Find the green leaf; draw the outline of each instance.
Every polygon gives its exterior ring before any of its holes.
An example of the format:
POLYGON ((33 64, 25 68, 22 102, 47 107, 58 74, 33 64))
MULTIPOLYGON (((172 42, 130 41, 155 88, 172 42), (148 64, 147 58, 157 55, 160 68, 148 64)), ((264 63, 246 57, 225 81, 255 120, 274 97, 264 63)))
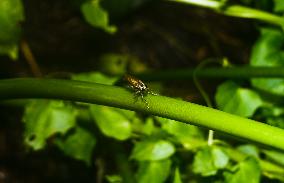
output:
MULTIPOLYGON (((271 29, 266 28, 261 30, 261 35, 260 37, 255 44, 251 55, 250 64, 253 66, 265 66, 272 67, 283 66, 284 64, 283 59, 284 61, 284 54, 283 50, 284 36, 282 30, 272 29, 271 29)), ((284 80, 282 79, 276 79, 262 78, 260 79, 253 79, 251 80, 254 87, 255 87, 269 93, 283 96, 284 94, 284 80)))
POLYGON ((74 131, 73 130, 71 134, 67 134, 67 136, 59 138, 55 141, 56 144, 66 155, 78 160, 84 161, 87 165, 91 165, 92 155, 92 153, 96 143, 96 139, 91 132, 90 132, 86 129, 77 126, 74 131))
POLYGON ((116 27, 114 26, 109 25, 109 20, 108 13, 101 7, 100 2, 99 0, 90 0, 82 4, 81 9, 82 12, 86 21, 91 25, 95 27, 100 28, 111 34, 115 33, 116 31, 116 27))
POLYGON ((216 146, 212 146, 211 148, 213 160, 214 166, 219 169, 225 168, 228 164, 229 162, 229 158, 228 156, 223 149, 216 146))
POLYGON ((221 169, 226 167, 229 161, 229 157, 227 155, 221 148, 213 146, 206 146, 202 148, 195 154, 193 165, 193 172, 199 174, 200 174, 203 176, 211 176, 216 174, 218 169, 221 169))
POLYGON ((153 118, 147 118, 144 125, 142 127, 142 131, 144 134, 151 135, 154 131, 155 129, 154 122, 153 118))
POLYGON ((102 55, 99 60, 100 65, 99 66, 100 70, 104 71, 102 72, 111 75, 121 75, 127 72, 127 68, 130 57, 129 55, 123 54, 108 53, 103 55, 102 55))
POLYGON ((92 82, 102 84, 109 85, 113 85, 118 79, 118 77, 110 77, 103 74, 99 72, 92 72, 88 73, 84 73, 76 74, 72 75, 72 79, 74 80, 83 81, 92 82))
POLYGON ((252 156, 256 158, 259 158, 259 150, 256 146, 248 144, 246 145, 242 145, 237 148, 237 149, 245 154, 252 156))
POLYGON ((21 0, 1 0, 0 3, 0 54, 7 54, 13 59, 17 59, 18 53, 18 43, 20 36, 21 29, 20 24, 24 19, 23 5, 22 4, 21 0))
POLYGON ((214 165, 214 164, 210 148, 207 146, 204 148, 203 148, 196 153, 194 158, 193 167, 193 172, 199 174, 200 174, 203 176, 209 176, 214 175, 217 173, 217 169, 214 165))
POLYGON ((246 117, 251 117, 258 108, 262 105, 262 101, 259 95, 255 92, 249 89, 243 88, 231 81, 227 81, 219 86, 215 97, 218 108, 223 111, 241 116, 246 117))
POLYGON ((25 126, 25 130, 24 134, 25 138, 25 143, 31 147, 35 150, 39 150, 43 148, 46 144, 46 140, 53 135, 60 133, 60 134, 64 134, 71 128, 75 126, 77 111, 70 105, 68 105, 62 101, 46 100, 34 100, 26 106, 25 113, 23 119, 25 126))
POLYGON ((284 1, 282 0, 274 0, 274 12, 281 13, 283 13, 284 11, 284 1))
POLYGON ((159 117, 155 117, 161 124, 163 129, 169 133, 170 134, 175 136, 186 149, 195 149, 193 148, 198 147, 201 145, 199 141, 204 140, 204 136, 202 132, 198 127, 173 120, 159 117), (195 140, 198 139, 200 140, 195 140))
POLYGON ((141 161, 147 160, 151 160, 152 161, 165 159, 169 157, 174 154, 175 150, 175 147, 169 142, 164 140, 160 140, 146 139, 146 140, 136 143, 131 155, 131 158, 141 161))
POLYGON ((179 169, 177 167, 175 170, 174 180, 173 183, 182 183, 182 182, 179 169))
POLYGON ((239 183, 243 182, 258 183, 260 182, 261 170, 260 166, 258 162, 255 158, 251 157, 249 157, 234 167, 235 171, 236 172, 230 173, 232 172, 224 172, 225 182, 228 183, 239 183))
POLYGON ((110 183, 123 183, 123 180, 121 176, 119 175, 106 175, 106 180, 110 183))
POLYGON ((91 115, 95 121, 102 133, 107 136, 112 137, 118 140, 124 140, 128 139, 131 135, 132 130, 130 120, 124 115, 127 111, 127 113, 134 113, 134 112, 116 108, 104 106, 96 105, 91 105, 90 107, 91 115))
POLYGON ((145 161, 139 162, 139 169, 137 175, 137 182, 140 183, 164 183, 167 178, 170 172, 171 162, 169 159, 164 159, 166 160, 156 161, 145 161))

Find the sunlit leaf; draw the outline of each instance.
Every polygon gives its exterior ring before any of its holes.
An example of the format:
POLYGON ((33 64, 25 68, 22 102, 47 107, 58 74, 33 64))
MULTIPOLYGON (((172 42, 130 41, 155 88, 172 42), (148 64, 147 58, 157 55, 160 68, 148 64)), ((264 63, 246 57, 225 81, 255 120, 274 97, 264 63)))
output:
MULTIPOLYGON (((107 136, 112 137, 118 140, 124 140, 128 139, 131 135, 132 128, 131 127, 131 123, 127 117, 125 116, 126 110, 111 107, 96 105, 91 105, 90 108, 91 114, 96 123, 103 134, 107 136)), ((127 111, 129 113, 135 113, 131 111, 127 111)))
POLYGON ((256 146, 248 144, 247 145, 243 145, 239 146, 238 147, 237 149, 245 154, 252 156, 256 158, 260 157, 259 156, 259 150, 256 146))
POLYGON ((57 145, 66 155, 71 157, 75 159, 84 161, 87 165, 91 165, 92 155, 92 153, 96 143, 96 138, 94 137, 92 133, 85 129, 77 126, 72 133, 66 135, 66 136, 58 138, 55 143, 57 144, 57 145))
POLYGON ((166 160, 154 161, 143 161, 139 162, 139 169, 137 175, 137 182, 140 183, 163 183, 167 178, 170 172, 171 161, 168 159, 164 159, 166 160))
POLYGON ((140 142, 136 143, 131 155, 131 158, 141 161, 148 160, 160 160, 165 159, 171 156, 175 151, 175 147, 170 142, 163 140, 157 140, 147 139, 140 142))
POLYGON ((211 148, 212 154, 214 165, 216 168, 221 169, 226 167, 229 161, 229 159, 228 155, 222 150, 223 149, 216 146, 212 146, 211 148))
POLYGON ((100 0, 89 0, 82 4, 81 9, 82 12, 86 21, 91 25, 95 27, 100 28, 106 31, 107 32, 112 34, 116 32, 116 27, 114 26, 109 25, 109 20, 108 13, 102 8, 100 4, 100 0))
POLYGON ((255 158, 251 157, 250 157, 241 162, 234 168, 236 170, 233 172, 224 172, 225 182, 228 183, 239 183, 243 182, 258 183, 260 182, 261 170, 260 166, 258 162, 255 158))
POLYGON ((16 59, 18 55, 18 43, 20 36, 21 28, 20 23, 24 20, 24 16, 23 7, 21 0, 0 0, 0 54, 8 54, 12 59, 16 59))
MULTIPOLYGON (((283 50, 284 40, 284 36, 282 30, 272 29, 273 28, 266 28, 261 30, 261 35, 255 44, 251 55, 250 64, 253 66, 263 66, 272 67, 283 66, 284 64, 284 54, 283 50)), ((284 96, 284 79, 278 79, 262 78, 260 79, 253 79, 251 80, 254 87, 255 87, 262 90, 272 94, 280 95, 284 96)))
POLYGON ((217 167, 215 167, 214 162, 212 156, 211 149, 208 147, 207 147, 200 149, 195 155, 193 165, 193 172, 199 174, 200 174, 203 176, 208 176, 215 175, 217 172, 217 167))
POLYGON ((58 133, 63 134, 67 132, 71 128, 75 126, 77 112, 72 106, 67 104, 62 101, 46 100, 34 100, 28 104, 26 108, 23 120, 25 125, 25 130, 24 134, 25 138, 25 143, 31 147, 35 150, 43 149, 46 144, 46 140, 53 135, 58 134, 58 133))
POLYGON ((260 97, 257 93, 252 90, 244 88, 242 88, 238 85, 235 83, 231 81, 227 81, 219 86, 217 90, 216 97, 215 97, 218 108, 223 111, 245 117, 251 117, 258 108, 262 105, 262 101, 260 97))
POLYGON ((227 155, 221 148, 213 146, 206 146, 202 148, 195 154, 193 165, 193 172, 199 174, 200 174, 203 176, 211 176, 216 174, 218 170, 226 167, 229 161, 229 157, 227 155))

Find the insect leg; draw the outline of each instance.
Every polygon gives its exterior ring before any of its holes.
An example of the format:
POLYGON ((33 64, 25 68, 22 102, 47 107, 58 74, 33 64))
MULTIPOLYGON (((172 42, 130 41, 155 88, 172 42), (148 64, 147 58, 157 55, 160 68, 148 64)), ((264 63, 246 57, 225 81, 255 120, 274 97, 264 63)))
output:
POLYGON ((140 91, 138 90, 134 93, 134 97, 135 103, 137 102, 140 94, 140 91))
POLYGON ((156 96, 159 95, 149 90, 148 91, 147 93, 152 95, 156 96))
POLYGON ((146 103, 147 108, 149 109, 149 104, 145 98, 144 97, 143 93, 141 91, 140 94, 142 101, 146 103))

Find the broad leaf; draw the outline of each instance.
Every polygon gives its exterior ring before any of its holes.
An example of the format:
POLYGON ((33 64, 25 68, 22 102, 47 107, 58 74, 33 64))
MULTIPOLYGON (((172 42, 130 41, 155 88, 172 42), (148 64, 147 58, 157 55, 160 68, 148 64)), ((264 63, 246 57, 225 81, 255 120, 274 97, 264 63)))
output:
POLYGON ((212 156, 213 158, 214 166, 219 169, 221 169, 226 167, 229 161, 229 157, 228 156, 223 149, 216 146, 212 146, 211 149, 212 156))
POLYGON ((90 0, 82 4, 81 9, 82 12, 86 21, 91 25, 95 27, 100 28, 106 31, 107 32, 112 34, 116 32, 116 27, 114 26, 109 25, 109 21, 108 14, 101 6, 100 4, 100 0, 90 0))
POLYGON ((201 130, 197 127, 192 125, 186 124, 173 120, 159 117, 155 117, 161 124, 163 129, 169 133, 170 134, 176 137, 179 142, 187 149, 195 149, 193 148, 198 147, 201 145, 199 141, 204 140, 204 136, 201 130))
POLYGON ((8 54, 12 59, 16 59, 18 55, 18 43, 20 35, 21 29, 20 23, 24 20, 24 16, 23 7, 21 0, 0 0, 0 54, 8 54))
POLYGON ((63 134, 67 132, 71 128, 75 126, 77 112, 72 106, 67 104, 62 101, 46 100, 32 100, 26 107, 26 108, 23 120, 25 124, 25 130, 24 134, 25 138, 25 143, 31 147, 35 150, 43 149, 46 144, 46 140, 53 135, 58 134, 58 133, 63 134))
POLYGON ((216 174, 218 170, 226 167, 229 161, 229 157, 227 155, 221 148, 213 146, 206 146, 202 148, 195 154, 193 165, 193 172, 199 174, 200 174, 203 176, 211 176, 216 174))
POLYGON ((167 178, 170 172, 171 162, 169 159, 164 159, 166 160, 156 161, 145 161, 139 162, 139 169, 137 175, 137 182, 140 183, 164 183, 167 178))
POLYGON ((96 139, 91 132, 90 132, 86 129, 77 126, 72 133, 68 134, 65 136, 57 139, 55 143, 56 143, 59 148, 67 155, 75 159, 84 161, 87 165, 91 165, 92 155, 92 153, 96 143, 96 139))
POLYGON ((282 0, 274 0, 274 12, 281 13, 283 13, 284 11, 284 1, 282 0))
POLYGON ((235 171, 236 172, 224 172, 225 182, 228 183, 239 183, 243 182, 258 183, 260 182, 261 173, 261 169, 259 164, 257 160, 255 158, 251 157, 250 157, 240 163, 234 167, 235 171))
MULTIPOLYGON (((261 35, 257 42, 255 44, 251 55, 250 64, 253 66, 265 66, 272 67, 283 66, 284 64, 284 54, 283 50, 284 40, 283 30, 271 29, 266 28, 261 30, 261 35)), ((260 89, 269 93, 284 96, 284 79, 276 79, 262 78, 260 79, 253 79, 251 80, 254 87, 260 89)))
POLYGON ((91 105, 90 107, 91 115, 95 121, 102 133, 107 136, 112 137, 118 140, 124 140, 128 139, 131 135, 132 130, 131 123, 127 117, 126 118, 125 113, 134 113, 134 112, 116 108, 104 106, 96 105, 91 105))
POLYGON ((169 142, 164 140, 160 140, 146 139, 146 140, 136 143, 131 155, 131 158, 141 161, 148 160, 152 160, 152 161, 156 160, 160 160, 165 159, 171 156, 175 151, 175 147, 169 142))
POLYGON ((195 155, 193 165, 193 172, 199 174, 200 174, 203 176, 209 176, 214 175, 216 174, 218 169, 214 166, 214 164, 212 156, 211 150, 209 147, 205 147, 198 151, 195 155))
POLYGON ((244 88, 242 88, 238 85, 235 83, 231 81, 227 81, 219 86, 215 97, 218 108, 223 111, 245 117, 251 117, 258 108, 262 105, 262 101, 260 97, 257 93, 252 90, 244 88))
POLYGON ((259 149, 257 147, 253 145, 248 144, 246 145, 241 145, 240 147, 239 145, 237 149, 245 154, 255 157, 255 158, 259 158, 259 149))

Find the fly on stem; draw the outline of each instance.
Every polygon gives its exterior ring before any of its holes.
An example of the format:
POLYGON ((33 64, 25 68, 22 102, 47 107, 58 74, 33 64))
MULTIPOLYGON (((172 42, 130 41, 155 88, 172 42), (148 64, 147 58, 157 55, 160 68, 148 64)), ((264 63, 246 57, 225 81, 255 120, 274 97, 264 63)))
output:
POLYGON ((149 104, 144 97, 148 94, 157 95, 157 94, 152 92, 144 82, 133 76, 128 75, 124 75, 123 80, 127 83, 128 87, 134 91, 136 102, 140 96, 142 100, 146 105, 149 110, 149 104))

